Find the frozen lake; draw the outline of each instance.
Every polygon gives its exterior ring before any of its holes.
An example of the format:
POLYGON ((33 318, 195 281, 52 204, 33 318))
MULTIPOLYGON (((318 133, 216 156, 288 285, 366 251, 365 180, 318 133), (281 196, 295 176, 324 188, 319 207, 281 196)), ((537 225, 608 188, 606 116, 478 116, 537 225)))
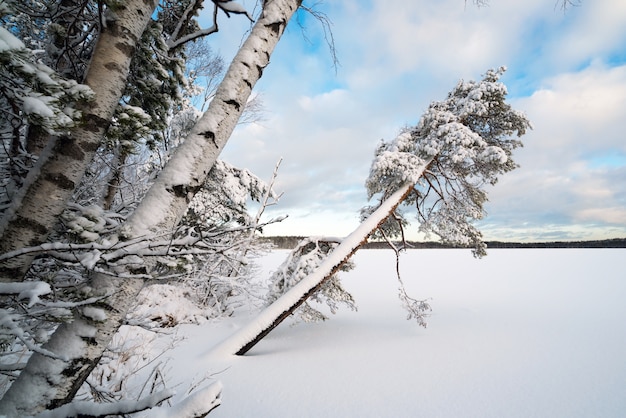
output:
MULTIPOLYGON (((216 323, 181 328, 188 337, 171 355, 172 380, 188 380, 201 371, 212 371, 224 385, 223 402, 210 416, 228 417, 626 417, 626 275, 624 271, 625 249, 494 249, 483 260, 474 260, 469 250, 410 250, 402 255, 402 276, 410 295, 419 299, 429 298, 433 309, 427 330, 408 320, 398 300, 394 253, 384 250, 360 250, 355 257, 356 269, 342 275, 345 287, 354 295, 360 311, 342 310, 325 323, 281 325, 245 356, 216 359, 206 356, 212 346, 250 318, 241 316, 216 323)), ((265 273, 283 261, 286 251, 276 251, 263 258, 265 273)))

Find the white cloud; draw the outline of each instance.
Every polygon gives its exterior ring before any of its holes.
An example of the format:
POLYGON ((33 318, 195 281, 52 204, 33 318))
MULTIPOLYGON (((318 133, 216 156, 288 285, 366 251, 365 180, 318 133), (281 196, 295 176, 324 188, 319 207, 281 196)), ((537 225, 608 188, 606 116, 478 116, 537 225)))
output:
POLYGON ((594 0, 592 5, 586 1, 580 6, 567 11, 572 15, 570 22, 564 29, 561 36, 555 38, 548 47, 549 55, 553 57, 553 61, 574 65, 585 62, 591 57, 606 56, 617 50, 622 49, 626 38, 626 3, 610 0, 594 0))
POLYGON ((592 208, 587 208, 580 211, 575 214, 575 219, 582 222, 593 222, 607 224, 615 224, 626 225, 626 208, 622 207, 599 207, 595 208, 591 207, 592 208))
POLYGON ((623 134, 626 130, 626 120, 623 113, 626 108, 626 66, 611 68, 597 64, 582 71, 562 74, 542 81, 544 87, 530 97, 513 101, 515 106, 525 110, 534 124, 534 129, 524 141, 526 147, 517 153, 517 161, 521 164, 521 168, 504 177, 491 194, 490 212, 508 214, 514 227, 522 228, 521 223, 535 219, 534 223, 550 222, 553 233, 558 227, 562 233, 575 230, 579 234, 591 234, 592 230, 610 231, 614 235, 626 235, 626 219, 623 215, 626 211, 626 183, 625 179, 626 167, 614 164, 598 169, 594 167, 604 158, 610 160, 615 153, 626 153, 626 145, 623 134))

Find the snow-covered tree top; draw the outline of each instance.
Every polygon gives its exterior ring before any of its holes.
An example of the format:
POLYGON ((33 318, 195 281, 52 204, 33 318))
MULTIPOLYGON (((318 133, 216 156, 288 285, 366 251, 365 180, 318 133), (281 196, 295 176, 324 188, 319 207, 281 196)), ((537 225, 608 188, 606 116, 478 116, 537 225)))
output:
POLYGON ((382 142, 377 149, 366 185, 369 197, 380 194, 384 198, 407 183, 417 184, 405 203, 416 205, 422 231, 435 233, 445 241, 464 245, 475 244, 475 255, 484 255, 484 245, 479 232, 469 223, 484 216, 483 203, 487 200, 483 185, 496 183, 499 175, 518 167, 512 158, 512 151, 523 144, 513 137, 522 135, 532 126, 524 114, 511 108, 506 102, 507 89, 499 80, 507 68, 501 67, 495 70, 489 70, 480 81, 460 81, 445 100, 431 103, 417 125, 404 131, 391 142, 382 142), (416 168, 428 161, 428 168, 424 175, 416 168))

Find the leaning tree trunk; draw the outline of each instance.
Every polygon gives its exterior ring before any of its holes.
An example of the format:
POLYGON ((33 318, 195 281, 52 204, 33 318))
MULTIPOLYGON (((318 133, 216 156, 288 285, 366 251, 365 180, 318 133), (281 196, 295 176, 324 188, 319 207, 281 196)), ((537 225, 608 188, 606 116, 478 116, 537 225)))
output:
POLYGON ((266 2, 262 14, 231 64, 206 111, 159 175, 139 207, 134 212, 124 230, 124 234, 130 238, 171 229, 180 222, 190 201, 205 181, 216 160, 236 126, 248 100, 254 86, 269 63, 270 56, 285 28, 289 19, 301 4, 301 0, 275 0, 266 2))
MULTIPOLYGON (((136 210, 124 226, 125 239, 136 238, 152 232, 170 231, 178 224, 195 192, 199 190, 236 125, 254 85, 260 78, 265 67, 290 18, 301 4, 301 0, 274 0, 265 2, 262 14, 245 42, 233 60, 208 109, 198 122, 185 142, 179 147, 136 210)), ((124 280, 96 273, 92 288, 101 293, 116 291, 102 306, 107 311, 107 321, 96 322, 76 312, 74 322, 61 324, 44 348, 62 357, 68 358, 64 361, 34 353, 26 367, 2 399, 0 412, 13 416, 31 415, 43 409, 58 406, 70 401, 99 360, 115 332, 119 329, 126 313, 132 307, 143 284, 142 279, 124 280), (28 394, 30 388, 37 386, 36 393, 28 394), (65 342, 72 342, 70 352, 65 342)))
MULTIPOLYGON (((128 0, 116 8, 117 19, 108 23, 99 36, 84 82, 95 92, 95 100, 82 107, 83 123, 71 131, 69 136, 51 137, 37 164, 37 169, 32 170, 24 186, 0 223, 0 254, 24 247, 38 245, 45 241, 58 220, 73 192, 83 176, 101 142, 125 87, 134 50, 146 27, 157 4, 158 0, 128 0)), ((32 260, 32 256, 20 256, 0 263, 0 281, 21 281, 32 260)))
MULTIPOLYGON (((255 319, 214 348, 213 351, 217 352, 240 355, 245 354, 284 320, 288 317, 312 295, 319 290, 324 283, 339 271, 340 267, 364 244, 369 236, 386 220, 405 199, 414 187, 414 183, 406 183, 389 197, 354 231, 340 243, 315 271, 302 280, 258 315, 255 319)), ((431 159, 422 163, 421 172, 425 171, 431 159)))

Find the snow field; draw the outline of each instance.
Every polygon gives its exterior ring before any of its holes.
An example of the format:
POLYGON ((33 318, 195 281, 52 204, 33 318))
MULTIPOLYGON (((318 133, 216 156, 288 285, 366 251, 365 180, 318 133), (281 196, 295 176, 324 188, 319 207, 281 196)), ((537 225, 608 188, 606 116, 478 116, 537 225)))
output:
MULTIPOLYGON (((508 250, 491 250, 485 259, 475 260, 468 250, 410 250, 402 255, 402 276, 411 297, 430 299, 433 310, 427 330, 408 320, 398 301, 393 252, 382 250, 360 250, 355 256, 356 270, 342 274, 344 285, 355 297, 360 312, 344 309, 325 323, 282 324, 244 357, 225 356, 210 349, 255 316, 252 312, 216 322, 181 326, 177 334, 186 338, 168 353, 168 378, 172 385, 179 383, 181 395, 190 381, 206 374, 223 382, 222 405, 209 415, 217 417, 354 417, 619 417, 626 416, 626 303, 626 278, 622 269, 624 250, 590 249, 508 250)), ((287 251, 274 251, 263 259, 263 278, 285 258, 287 251)))

